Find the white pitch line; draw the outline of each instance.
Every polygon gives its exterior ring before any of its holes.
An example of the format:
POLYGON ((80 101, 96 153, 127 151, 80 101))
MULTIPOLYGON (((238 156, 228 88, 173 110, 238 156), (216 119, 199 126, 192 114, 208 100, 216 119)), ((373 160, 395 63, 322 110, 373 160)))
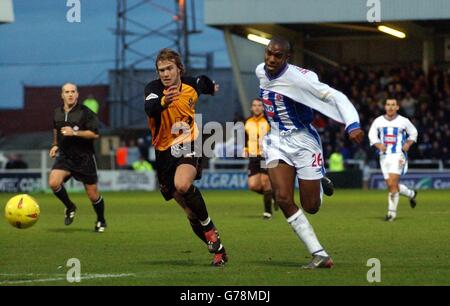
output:
MULTIPOLYGON (((42 282, 66 281, 68 279, 65 277, 59 277, 57 278, 48 278, 36 279, 28 280, 6 281, 0 281, 0 285, 11 284, 22 284, 42 282)), ((91 275, 82 276, 80 281, 86 280, 104 278, 115 278, 128 277, 135 276, 135 274, 95 274, 91 275)), ((13 274, 12 274, 8 276, 13 276, 13 274)), ((15 276, 20 276, 16 274, 15 276)), ((6 275, 4 274, 0 274, 1 275, 6 275)))

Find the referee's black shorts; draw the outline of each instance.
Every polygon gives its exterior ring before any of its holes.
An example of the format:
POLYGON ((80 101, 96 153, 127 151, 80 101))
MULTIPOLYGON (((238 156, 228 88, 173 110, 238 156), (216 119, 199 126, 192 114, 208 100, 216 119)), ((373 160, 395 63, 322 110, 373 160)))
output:
POLYGON ((156 163, 156 167, 159 184, 161 193, 167 202, 173 198, 173 194, 176 190, 174 180, 177 167, 182 164, 189 164, 196 168, 197 172, 195 180, 201 179, 202 173, 202 158, 199 150, 195 150, 194 144, 193 142, 188 144, 172 146, 173 147, 163 151, 155 150, 156 163))
POLYGON ((251 157, 249 158, 248 171, 248 177, 255 176, 253 175, 260 174, 268 174, 268 171, 265 164, 265 160, 264 158, 260 156, 261 157, 251 157))
POLYGON ((97 184, 98 180, 97 169, 96 163, 94 155, 88 155, 73 157, 68 157, 63 155, 59 155, 56 159, 52 169, 64 170, 70 172, 70 176, 67 177, 65 181, 66 181, 72 177, 78 181, 88 185, 97 184))

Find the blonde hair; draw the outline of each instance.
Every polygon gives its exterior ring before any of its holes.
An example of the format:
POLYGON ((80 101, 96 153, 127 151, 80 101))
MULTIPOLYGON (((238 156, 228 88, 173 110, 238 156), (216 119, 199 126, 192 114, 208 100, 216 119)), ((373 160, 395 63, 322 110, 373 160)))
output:
POLYGON ((158 72, 158 68, 157 64, 159 61, 163 61, 167 60, 175 63, 178 68, 180 69, 182 75, 186 71, 179 53, 173 50, 168 48, 165 48, 161 50, 160 51, 157 56, 156 59, 155 63, 156 69, 158 72))

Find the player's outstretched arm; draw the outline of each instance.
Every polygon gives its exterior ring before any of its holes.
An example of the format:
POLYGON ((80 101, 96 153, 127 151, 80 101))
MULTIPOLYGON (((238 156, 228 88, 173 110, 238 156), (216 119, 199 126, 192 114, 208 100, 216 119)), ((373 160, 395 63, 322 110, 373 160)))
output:
POLYGON ((220 90, 219 84, 217 84, 212 80, 208 77, 204 75, 203 75, 196 77, 196 86, 198 91, 202 94, 214 95, 214 94, 220 90))
POLYGON ((167 108, 168 104, 166 104, 165 97, 163 94, 164 89, 162 85, 155 81, 149 83, 145 88, 144 101, 145 111, 148 117, 152 118, 156 118, 160 116, 161 112, 166 108, 167 108))
POLYGON ((345 130, 348 134, 351 141, 355 143, 360 144, 364 141, 365 134, 363 130, 361 129, 359 115, 356 109, 352 103, 345 94, 317 80, 318 81, 314 82, 319 90, 317 92, 322 99, 332 101, 345 124, 345 130))
POLYGON ((360 127, 360 121, 358 112, 350 100, 341 92, 324 83, 320 82, 317 75, 313 72, 306 70, 306 73, 298 72, 294 73, 291 77, 296 77, 293 82, 298 90, 293 92, 293 96, 297 96, 297 100, 318 111, 332 119, 345 124, 345 129, 348 134, 351 135, 350 139, 358 143, 359 143, 363 140, 364 134, 360 127))

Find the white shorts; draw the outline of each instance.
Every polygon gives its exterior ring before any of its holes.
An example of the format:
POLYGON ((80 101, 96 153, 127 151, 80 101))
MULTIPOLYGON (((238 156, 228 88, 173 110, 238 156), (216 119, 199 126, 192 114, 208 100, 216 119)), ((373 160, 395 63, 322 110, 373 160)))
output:
POLYGON ((277 160, 282 160, 288 164, 296 168, 297 176, 299 179, 310 180, 319 180, 324 176, 325 172, 322 148, 320 137, 316 130, 311 125, 308 129, 296 130, 287 135, 278 135, 272 132, 265 136, 263 143, 263 150, 268 168, 270 168, 269 162, 270 163, 277 160))
POLYGON ((383 174, 384 179, 388 179, 389 177, 389 173, 401 175, 406 173, 407 171, 408 166, 406 156, 402 153, 391 153, 393 154, 388 154, 380 155, 380 167, 383 174))

